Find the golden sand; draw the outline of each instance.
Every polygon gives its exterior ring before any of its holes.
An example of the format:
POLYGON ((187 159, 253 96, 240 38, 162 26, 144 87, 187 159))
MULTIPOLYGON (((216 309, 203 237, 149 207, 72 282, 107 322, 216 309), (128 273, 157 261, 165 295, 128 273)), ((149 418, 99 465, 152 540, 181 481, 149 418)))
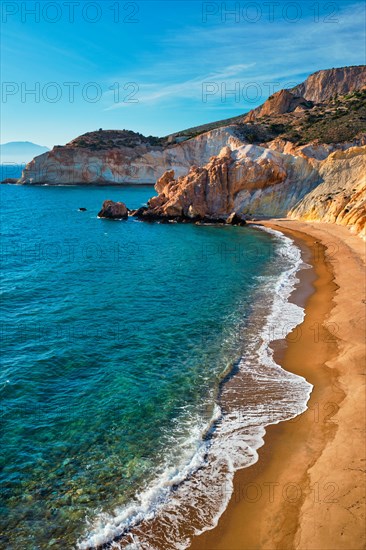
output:
MULTIPOLYGON (((287 370, 305 377, 314 387, 306 412, 291 421, 268 427, 264 445, 259 451, 259 460, 255 465, 236 473, 234 481, 234 493, 216 528, 194 539, 190 548, 194 550, 291 550, 360 550, 365 548, 365 393, 364 389, 365 345, 365 271, 364 242, 343 227, 330 224, 301 222, 290 220, 270 220, 262 223, 293 237, 301 247, 306 258, 314 267, 316 276, 311 282, 315 291, 306 300, 304 322, 288 335, 286 348, 274 345, 276 360, 287 370)), ((300 283, 291 298, 298 304, 304 299, 304 290, 309 284, 309 270, 300 272, 300 283)))

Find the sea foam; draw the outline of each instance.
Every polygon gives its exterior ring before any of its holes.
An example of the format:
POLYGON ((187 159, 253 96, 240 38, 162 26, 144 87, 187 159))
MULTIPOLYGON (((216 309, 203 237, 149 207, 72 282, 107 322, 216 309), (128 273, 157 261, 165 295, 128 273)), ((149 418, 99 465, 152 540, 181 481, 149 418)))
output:
POLYGON ((110 514, 101 514, 88 524, 87 535, 77 543, 80 550, 100 547, 159 550, 172 549, 183 550, 189 546, 192 537, 216 526, 232 495, 234 474, 239 469, 253 465, 258 459, 258 449, 263 445, 266 426, 293 418, 305 411, 313 387, 302 377, 288 372, 275 362, 270 343, 283 338, 304 320, 304 309, 289 301, 298 279, 296 275, 300 268, 308 267, 302 262, 300 250, 291 239, 272 229, 259 228, 272 234, 277 241, 276 254, 289 264, 280 274, 264 277, 254 310, 251 316, 252 322, 244 337, 243 354, 233 374, 222 386, 218 403, 215 407, 209 425, 203 425, 201 418, 190 418, 190 435, 183 445, 180 462, 174 468, 167 466, 154 482, 144 489, 130 505, 116 509, 110 514))

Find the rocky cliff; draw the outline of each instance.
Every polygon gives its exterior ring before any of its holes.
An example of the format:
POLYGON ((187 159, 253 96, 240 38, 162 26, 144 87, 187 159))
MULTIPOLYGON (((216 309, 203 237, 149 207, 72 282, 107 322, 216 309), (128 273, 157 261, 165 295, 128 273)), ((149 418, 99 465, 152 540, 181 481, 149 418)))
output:
MULTIPOLYGON (((26 167, 19 182, 25 184, 47 184, 62 185, 91 184, 104 185, 130 183, 135 184, 154 183, 167 170, 173 169, 177 175, 186 174, 191 165, 206 163, 212 155, 218 154, 224 145, 230 145, 238 140, 232 127, 226 127, 213 130, 182 143, 167 144, 167 140, 155 143, 137 140, 132 137, 133 145, 117 138, 111 140, 107 131, 103 131, 84 135, 64 146, 56 146, 49 152, 39 156, 32 160, 26 167)), ((110 131, 114 136, 118 136, 118 131, 110 131)))
POLYGON ((241 217, 257 217, 289 216, 294 218, 343 224, 358 234, 365 235, 366 209, 366 67, 350 67, 315 73, 303 84, 292 90, 282 90, 267 100, 264 104, 247 115, 241 123, 230 126, 241 139, 224 148, 205 165, 192 166, 184 177, 172 171, 167 172, 157 181, 156 188, 159 194, 150 200, 145 215, 171 219, 204 220, 211 219, 225 220, 234 213, 241 217))
POLYGON ((342 148, 334 151, 332 147, 317 146, 294 148, 278 140, 272 143, 270 148, 253 145, 243 145, 233 150, 225 146, 218 156, 214 157, 203 167, 193 166, 186 176, 175 177, 174 171, 166 172, 158 181, 155 187, 159 195, 150 199, 146 214, 164 219, 185 219, 193 221, 206 220, 225 220, 234 212, 240 216, 257 217, 288 216, 301 219, 325 221, 347 225, 356 233, 365 234, 366 214, 366 145, 344 144, 342 148))
POLYGON ((366 88, 366 65, 361 66, 356 66, 330 69, 317 71, 311 75, 301 84, 290 90, 294 95, 303 97, 307 100, 316 103, 321 103, 326 102, 335 96, 344 95, 366 88))
POLYGON ((148 212, 151 217, 197 219, 227 219, 230 214, 236 213, 240 216, 291 216, 314 220, 319 219, 348 225, 359 234, 365 230, 366 66, 319 71, 310 76, 305 82, 290 90, 283 90, 272 96, 261 106, 246 115, 213 124, 194 128, 163 138, 146 137, 129 131, 102 131, 89 133, 34 159, 24 170, 20 183, 76 184, 155 183, 159 196, 150 200, 148 212))
POLYGON ((56 146, 49 152, 34 158, 26 167, 19 182, 23 184, 95 184, 154 183, 167 170, 174 170, 177 176, 186 174, 191 165, 205 165, 211 156, 219 154, 223 146, 232 147, 233 138, 244 143, 264 144, 280 137, 295 144, 304 144, 317 139, 324 143, 330 143, 350 141, 358 137, 359 133, 365 130, 366 111, 365 106, 365 95, 357 98, 357 93, 366 86, 366 66, 360 66, 320 71, 312 75, 303 83, 291 90, 282 90, 267 100, 263 105, 248 114, 183 131, 165 138, 147 137, 128 130, 101 130, 84 134, 64 146, 56 146), (354 94, 350 97, 338 98, 342 94, 354 94))
POLYGON ((328 104, 332 99, 335 106, 338 96, 346 96, 366 89, 366 66, 356 66, 333 69, 319 71, 309 76, 306 81, 289 90, 282 90, 274 94, 262 105, 248 113, 244 119, 245 122, 251 122, 267 116, 272 116, 301 111, 312 109, 315 105, 328 104))
POLYGON ((321 221, 346 225, 355 233, 365 236, 366 218, 366 146, 361 147, 352 147, 347 150, 331 153, 324 161, 320 162, 318 168, 320 179, 320 183, 292 208, 287 214, 291 217, 311 221, 321 221))

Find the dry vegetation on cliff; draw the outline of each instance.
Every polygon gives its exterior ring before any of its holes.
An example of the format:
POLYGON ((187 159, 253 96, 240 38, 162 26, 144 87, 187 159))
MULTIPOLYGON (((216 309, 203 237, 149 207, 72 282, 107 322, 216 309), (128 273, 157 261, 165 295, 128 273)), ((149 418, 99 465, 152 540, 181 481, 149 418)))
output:
POLYGON ((162 146, 166 144, 166 139, 152 136, 146 137, 140 133, 129 130, 106 130, 100 129, 97 131, 89 132, 77 137, 66 145, 66 147, 75 148, 84 148, 92 150, 106 150, 125 147, 132 148, 143 145, 154 146, 162 146))
POLYGON ((173 136, 178 137, 194 138, 201 134, 223 126, 234 125, 237 136, 249 143, 258 144, 270 141, 278 137, 298 145, 302 145, 316 140, 320 143, 341 143, 353 141, 366 131, 366 90, 361 90, 342 96, 336 96, 325 102, 317 104, 300 101, 294 111, 281 113, 271 112, 263 115, 254 120, 250 120, 250 115, 237 117, 185 130, 173 136))
POLYGON ((297 145, 302 145, 315 141, 326 144, 350 142, 360 137, 361 134, 366 132, 366 90, 365 90, 330 99, 327 103, 318 104, 309 109, 299 113, 295 112, 265 117, 262 121, 263 126, 271 132, 278 132, 277 136, 287 140, 297 145))

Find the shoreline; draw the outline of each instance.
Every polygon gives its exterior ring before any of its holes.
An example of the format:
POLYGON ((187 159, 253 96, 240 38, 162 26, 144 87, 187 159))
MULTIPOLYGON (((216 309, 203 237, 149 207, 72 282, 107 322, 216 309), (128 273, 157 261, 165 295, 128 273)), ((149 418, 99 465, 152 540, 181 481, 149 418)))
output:
POLYGON ((365 401, 361 381, 362 362, 364 355, 362 332, 365 323, 361 293, 363 277, 362 240, 343 227, 319 223, 305 223, 287 219, 262 221, 255 223, 279 231, 292 238, 301 249, 303 260, 312 266, 312 270, 300 270, 297 274, 299 281, 289 300, 305 308, 305 320, 286 336, 286 346, 283 340, 273 342, 274 358, 284 369, 304 377, 314 386, 306 411, 294 419, 266 427, 265 444, 258 450, 259 460, 254 465, 236 472, 234 479, 234 490, 229 504, 215 528, 194 538, 189 548, 193 550, 281 550, 298 548, 304 550, 360 550, 365 547, 363 489, 362 473, 365 467, 363 438, 365 401), (358 396, 358 411, 355 415, 353 393, 356 389, 358 396), (353 443, 349 444, 349 429, 353 433, 353 443))
MULTIPOLYGON (((274 317, 277 318, 279 312, 283 311, 283 307, 292 301, 290 298, 294 289, 297 285, 296 280, 300 270, 301 272, 312 273, 312 270, 300 268, 299 267, 303 261, 303 254, 299 255, 299 251, 296 245, 296 255, 293 258, 293 251, 294 247, 291 241, 278 231, 265 231, 261 228, 256 227, 255 232, 275 234, 276 232, 278 241, 284 241, 284 247, 286 251, 285 256, 286 258, 286 253, 290 253, 291 262, 292 266, 287 266, 285 270, 277 272, 275 277, 277 282, 282 281, 279 285, 279 302, 282 304, 280 309, 274 308, 276 300, 272 305, 272 308, 268 309, 265 314, 261 310, 259 314, 261 320, 263 315, 266 321, 263 327, 261 324, 261 329, 268 329, 269 333, 278 326, 272 316, 276 309, 274 317)), ((312 390, 310 385, 304 380, 299 384, 303 385, 303 381, 307 387, 300 388, 302 392, 306 391, 306 395, 301 395, 298 400, 297 397, 288 409, 281 409, 281 414, 282 418, 279 418, 278 413, 274 412, 273 416, 267 412, 268 422, 274 422, 269 425, 276 425, 283 421, 283 417, 289 419, 298 416, 299 407, 303 411, 306 406, 306 403, 312 390)), ((250 439, 252 436, 256 441, 257 445, 252 445, 253 453, 252 464, 256 463, 257 459, 256 455, 258 450, 263 444, 263 436, 265 432, 265 426, 268 426, 263 419, 263 422, 259 421, 259 423, 255 422, 255 434, 250 432, 250 421, 247 427, 248 433, 245 435, 250 439)), ((227 388, 231 381, 235 379, 235 363, 231 363, 227 368, 221 379, 219 392, 221 393, 223 388, 227 388)), ((109 543, 112 541, 117 543, 121 542, 125 542, 125 538, 129 534, 133 538, 136 533, 139 538, 139 529, 144 520, 141 520, 138 524, 133 526, 121 535, 116 535, 116 537, 110 539, 109 543)), ((292 308, 288 311, 289 317, 286 322, 287 328, 286 333, 289 329, 289 321, 291 318, 291 327, 296 327, 303 315, 303 306, 301 305, 296 311, 295 315, 292 308)), ((281 400, 281 406, 286 405, 285 400, 285 391, 282 389, 282 396, 277 398, 272 397, 274 405, 275 412, 281 400)), ((206 434, 207 436, 218 419, 215 414, 202 436, 202 440, 206 440, 206 434)), ((274 375, 273 371, 282 371, 277 361, 270 360, 269 366, 272 378, 274 375)), ((286 373, 290 376, 286 377, 287 383, 291 385, 294 389, 294 391, 298 391, 299 382, 292 386, 293 382, 294 378, 290 373, 286 373)), ((90 546, 87 545, 79 546, 85 548, 102 548, 102 542, 98 543, 100 544, 93 546, 90 542, 90 546)), ((155 524, 152 529, 152 533, 155 529, 158 534, 161 527, 159 524, 159 520, 157 520, 157 525, 155 524)), ((192 475, 193 477, 202 468, 198 465, 192 475)), ((230 397, 223 406, 230 409, 230 397)), ((183 484, 191 478, 190 474, 183 478, 183 484)), ((227 494, 227 486, 224 484, 222 488, 223 494, 227 494)), ((238 411, 234 405, 235 411, 231 411, 236 414, 240 414, 240 408, 238 411)), ((221 514, 225 506, 221 506, 220 512, 221 514)), ((232 433, 235 434, 235 429, 231 428, 232 433)), ((189 537, 193 537, 193 533, 189 533, 189 537)), ((232 480, 226 482, 231 484, 232 480)), ((266 340, 266 338, 263 334, 263 339, 266 340)), ((209 479, 207 479, 208 485, 209 487, 209 479)), ((229 502, 225 500, 225 505, 229 502)), ((180 485, 177 481, 177 487, 180 485)), ((272 410, 267 407, 268 411, 272 410)), ((218 448, 221 446, 219 442, 218 448)), ((174 495, 174 487, 172 492, 174 495)), ((274 292, 274 287, 271 291, 274 292)), ((284 341, 281 338, 280 342, 284 341)), ((148 518, 147 522, 151 521, 148 518)))

